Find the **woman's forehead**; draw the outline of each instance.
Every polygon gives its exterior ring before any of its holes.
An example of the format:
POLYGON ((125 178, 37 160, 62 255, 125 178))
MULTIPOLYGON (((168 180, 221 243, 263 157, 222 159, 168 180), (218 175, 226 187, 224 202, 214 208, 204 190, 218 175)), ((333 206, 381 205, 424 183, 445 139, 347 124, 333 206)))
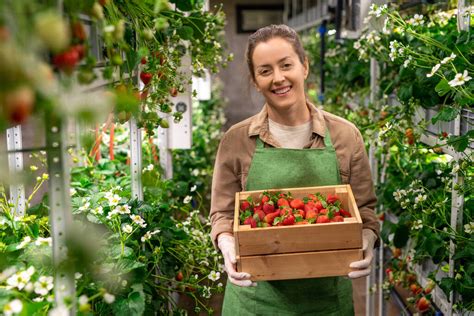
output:
POLYGON ((297 55, 291 43, 281 38, 277 37, 269 40, 265 42, 261 42, 256 45, 252 58, 255 66, 257 67, 262 65, 278 63, 287 58, 297 58, 297 55))

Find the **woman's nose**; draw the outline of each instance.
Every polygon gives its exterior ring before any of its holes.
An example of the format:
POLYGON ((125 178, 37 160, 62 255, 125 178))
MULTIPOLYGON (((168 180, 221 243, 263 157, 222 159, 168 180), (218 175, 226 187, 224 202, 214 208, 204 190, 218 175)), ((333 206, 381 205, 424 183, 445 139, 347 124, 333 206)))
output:
POLYGON ((274 71, 274 75, 273 80, 275 83, 279 83, 283 81, 284 81, 285 78, 284 77, 282 72, 278 69, 274 71))

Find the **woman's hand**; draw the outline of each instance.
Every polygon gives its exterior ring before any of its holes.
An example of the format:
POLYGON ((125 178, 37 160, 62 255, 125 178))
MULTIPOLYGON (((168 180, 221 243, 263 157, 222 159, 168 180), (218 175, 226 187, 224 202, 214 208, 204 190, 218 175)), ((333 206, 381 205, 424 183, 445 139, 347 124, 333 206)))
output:
POLYGON ((224 262, 226 273, 227 271, 229 281, 233 284, 239 286, 245 287, 252 286, 256 286, 256 283, 250 280, 250 274, 243 272, 236 272, 235 267, 236 262, 235 247, 235 241, 234 237, 230 234, 226 233, 221 233, 218 237, 218 246, 222 253, 224 258, 224 262))
POLYGON ((363 229, 363 251, 364 259, 359 261, 353 262, 350 264, 350 268, 359 269, 358 271, 353 271, 348 274, 348 277, 353 279, 368 276, 371 271, 371 265, 373 257, 374 249, 374 245, 377 239, 376 234, 370 229, 363 229))

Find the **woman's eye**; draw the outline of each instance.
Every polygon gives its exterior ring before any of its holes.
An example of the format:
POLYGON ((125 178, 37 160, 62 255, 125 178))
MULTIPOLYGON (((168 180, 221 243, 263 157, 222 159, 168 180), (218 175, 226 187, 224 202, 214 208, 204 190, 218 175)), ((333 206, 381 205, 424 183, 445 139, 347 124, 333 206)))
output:
POLYGON ((261 75, 265 75, 269 74, 270 71, 268 70, 261 70, 260 73, 261 75))
POLYGON ((285 64, 284 63, 283 68, 287 68, 291 67, 291 64, 285 64))

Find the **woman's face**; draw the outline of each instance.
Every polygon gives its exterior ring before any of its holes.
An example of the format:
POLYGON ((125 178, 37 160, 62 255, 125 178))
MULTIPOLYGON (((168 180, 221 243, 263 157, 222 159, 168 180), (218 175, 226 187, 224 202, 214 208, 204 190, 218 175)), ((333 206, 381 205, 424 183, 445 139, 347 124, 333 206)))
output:
POLYGON ((254 67, 255 83, 257 90, 263 94, 269 106, 276 110, 287 110, 293 107, 302 106, 306 106, 304 87, 304 82, 308 73, 308 65, 306 60, 304 65, 300 61, 292 45, 284 39, 279 37, 275 37, 265 42, 261 42, 255 47, 252 58, 254 67))

